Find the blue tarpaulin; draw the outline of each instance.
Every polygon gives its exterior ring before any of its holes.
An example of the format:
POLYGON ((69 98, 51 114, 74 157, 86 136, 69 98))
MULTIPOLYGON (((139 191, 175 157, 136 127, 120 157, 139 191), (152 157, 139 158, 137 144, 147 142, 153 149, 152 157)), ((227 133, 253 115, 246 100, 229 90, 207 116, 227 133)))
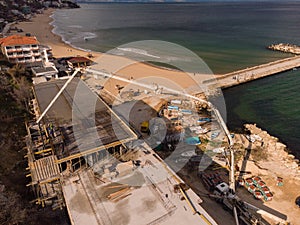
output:
POLYGON ((185 143, 189 144, 190 145, 197 145, 201 144, 201 142, 199 138, 200 137, 190 137, 185 139, 185 143))
POLYGON ((200 118, 199 117, 198 122, 211 122, 211 119, 209 118, 200 118))
POLYGON ((192 114, 192 111, 187 109, 181 109, 181 113, 184 114, 192 114))
POLYGON ((177 106, 168 106, 168 110, 179 110, 179 107, 177 106))

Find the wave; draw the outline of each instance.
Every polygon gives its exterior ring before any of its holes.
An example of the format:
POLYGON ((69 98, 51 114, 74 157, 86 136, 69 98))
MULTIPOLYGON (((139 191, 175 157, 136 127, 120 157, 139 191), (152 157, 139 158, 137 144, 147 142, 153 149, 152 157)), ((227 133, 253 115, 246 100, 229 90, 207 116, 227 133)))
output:
POLYGON ((187 62, 191 62, 191 58, 186 57, 182 57, 170 56, 166 56, 165 59, 170 62, 174 61, 187 62))
MULTIPOLYGON (((163 60, 163 62, 172 62, 176 61, 185 62, 190 62, 191 60, 190 58, 186 57, 178 57, 174 56, 164 55, 166 53, 159 53, 161 54, 160 56, 148 53, 149 52, 143 49, 133 48, 128 48, 118 47, 115 49, 125 52, 129 52, 137 54, 154 58, 163 60)), ((114 54, 120 55, 124 55, 125 54, 119 51, 114 51, 114 54)))
POLYGON ((93 39, 97 37, 97 34, 89 32, 85 32, 83 33, 84 35, 84 40, 93 39))
MULTIPOLYGON (((70 17, 65 14, 60 14, 60 17, 64 19, 70 19, 68 18, 70 17)), ((57 18, 57 14, 56 16, 55 11, 51 16, 50 14, 50 18, 52 18, 54 20, 58 19, 57 18)))
POLYGON ((67 27, 74 28, 78 28, 79 29, 83 27, 80 25, 70 25, 67 27))
POLYGON ((142 55, 154 58, 161 58, 158 56, 156 56, 148 53, 146 50, 134 48, 121 48, 117 47, 117 49, 123 51, 127 52, 131 52, 133 53, 142 55))
MULTIPOLYGON (((86 41, 90 39, 96 38, 98 36, 94 33, 90 32, 84 32, 78 33, 78 34, 72 32, 72 30, 70 30, 67 34, 67 32, 61 29, 60 21, 59 18, 63 17, 63 19, 67 19, 69 17, 65 14, 61 14, 57 15, 57 11, 56 11, 50 16, 53 20, 49 24, 54 28, 50 31, 54 34, 61 37, 61 40, 68 45, 79 50, 87 51, 88 52, 92 51, 91 49, 83 48, 77 46, 73 44, 73 43, 86 41), (71 36, 69 35, 72 34, 71 36)), ((84 28, 80 25, 73 24, 75 25, 71 25, 67 26, 70 28, 74 28, 79 29, 84 28)), ((74 32, 78 32, 79 31, 74 29, 74 32)))
POLYGON ((80 41, 79 42, 83 40, 87 41, 87 40, 96 38, 97 36, 97 34, 90 32, 81 32, 79 33, 78 33, 72 36, 70 39, 71 42, 76 42, 80 41))
MULTIPOLYGON (((67 40, 64 34, 60 32, 58 27, 55 23, 55 17, 53 13, 50 17, 54 19, 50 24, 50 25, 54 28, 50 31, 54 34, 62 38, 60 39, 66 44, 76 49, 88 52, 89 52, 93 51, 90 49, 82 48, 77 46, 73 44, 72 43, 71 41, 67 40)), ((90 34, 93 34, 94 33, 90 33, 89 32, 90 36, 90 37, 94 37, 95 36, 90 34)))

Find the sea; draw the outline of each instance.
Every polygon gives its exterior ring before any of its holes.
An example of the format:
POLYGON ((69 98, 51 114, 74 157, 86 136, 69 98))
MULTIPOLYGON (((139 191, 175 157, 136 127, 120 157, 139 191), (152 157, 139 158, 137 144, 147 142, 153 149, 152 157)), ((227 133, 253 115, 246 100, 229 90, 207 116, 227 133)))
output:
MULTIPOLYGON (((117 47, 134 41, 151 40, 158 40, 170 42, 180 45, 194 52, 207 64, 214 74, 221 74, 253 66, 291 56, 291 54, 272 51, 267 49, 266 46, 277 43, 288 43, 300 45, 300 2, 278 1, 241 1, 228 2, 216 1, 207 1, 195 3, 101 3, 80 4, 80 9, 59 9, 53 15, 54 32, 62 37, 64 41, 78 48, 87 49, 94 51, 105 52, 117 47)), ((254 123, 280 139, 299 160, 300 158, 300 69, 290 71, 223 90, 227 111, 227 125, 232 130, 242 129, 244 123, 254 123)), ((171 57, 162 52, 151 52, 151 48, 145 49, 140 48, 132 50, 137 54, 152 55, 163 57, 171 57)), ((172 60, 181 60, 181 57, 173 57, 172 60)))

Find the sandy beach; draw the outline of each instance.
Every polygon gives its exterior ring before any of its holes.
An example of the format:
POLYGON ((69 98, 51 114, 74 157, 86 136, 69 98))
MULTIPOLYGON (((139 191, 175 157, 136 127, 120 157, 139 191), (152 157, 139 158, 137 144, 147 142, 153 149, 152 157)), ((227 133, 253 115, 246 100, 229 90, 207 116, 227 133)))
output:
MULTIPOLYGON (((83 51, 72 47, 72 46, 68 45, 62 41, 61 37, 57 35, 52 32, 53 26, 49 24, 54 20, 50 17, 54 11, 54 9, 46 9, 43 14, 37 14, 28 22, 21 22, 16 26, 24 31, 22 34, 29 33, 33 36, 36 36, 37 40, 43 45, 47 45, 51 47, 54 57, 73 56, 81 55, 82 56, 87 56, 88 52, 83 51)), ((99 53, 93 53, 94 56, 99 56, 99 53)))
MULTIPOLYGON (((96 68, 116 73, 120 76, 130 79, 143 79, 146 77, 153 77, 157 77, 165 79, 165 81, 156 81, 160 83, 169 83, 170 81, 181 88, 185 89, 196 84, 202 83, 203 80, 209 79, 213 78, 211 74, 197 74, 196 80, 193 74, 188 74, 180 71, 162 68, 144 63, 137 62, 123 57, 104 54, 97 52, 84 51, 73 47, 63 42, 61 37, 52 32, 53 26, 49 24, 54 20, 50 17, 53 13, 55 9, 46 9, 43 14, 38 14, 28 22, 21 22, 15 26, 23 30, 23 35, 29 33, 37 38, 41 44, 50 46, 52 49, 53 56, 57 58, 71 56, 83 56, 87 57, 90 53, 95 57, 91 59, 98 64, 96 68)), ((114 80, 110 80, 106 83, 105 87, 115 94, 114 88, 116 84, 121 85, 127 85, 124 83, 117 82, 114 80)))

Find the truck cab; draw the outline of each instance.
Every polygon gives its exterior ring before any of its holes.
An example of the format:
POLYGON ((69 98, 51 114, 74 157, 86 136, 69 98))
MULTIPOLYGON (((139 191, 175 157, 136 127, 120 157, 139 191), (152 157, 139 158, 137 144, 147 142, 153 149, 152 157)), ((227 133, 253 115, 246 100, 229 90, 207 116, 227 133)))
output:
POLYGON ((230 198, 234 198, 235 194, 232 189, 230 189, 229 185, 227 183, 223 182, 219 184, 215 187, 215 189, 213 193, 218 196, 226 196, 230 198))

